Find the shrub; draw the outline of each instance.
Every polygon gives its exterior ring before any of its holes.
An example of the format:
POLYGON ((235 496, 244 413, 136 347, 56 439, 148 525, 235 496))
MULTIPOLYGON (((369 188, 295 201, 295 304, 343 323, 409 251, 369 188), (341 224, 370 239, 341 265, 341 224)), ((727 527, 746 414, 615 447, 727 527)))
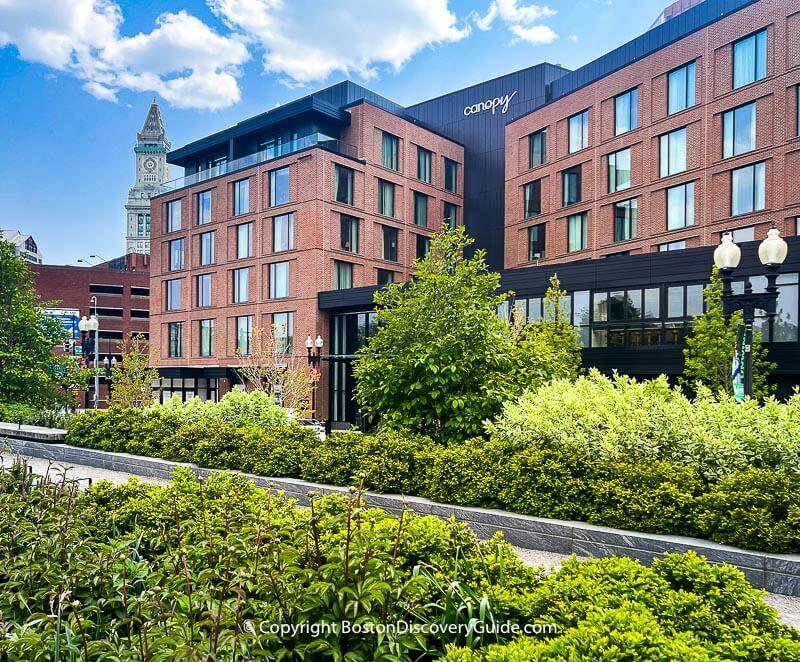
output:
POLYGON ((267 430, 246 429, 241 450, 241 470, 251 473, 266 476, 300 478, 302 462, 320 441, 316 433, 311 429, 298 425, 289 425, 281 427, 274 427, 267 430))
POLYGON ((0 421, 26 425, 30 425, 54 428, 66 429, 73 414, 65 410, 51 409, 43 409, 25 404, 0 403, 0 421))

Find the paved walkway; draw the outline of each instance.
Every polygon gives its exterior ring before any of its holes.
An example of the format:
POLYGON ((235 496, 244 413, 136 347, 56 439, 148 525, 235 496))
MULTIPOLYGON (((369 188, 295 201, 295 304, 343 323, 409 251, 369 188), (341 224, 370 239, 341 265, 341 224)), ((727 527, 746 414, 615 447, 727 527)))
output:
MULTIPOLYGON (((70 478, 77 479, 85 479, 89 478, 94 482, 101 480, 107 480, 115 484, 123 483, 135 475, 126 473, 106 470, 80 465, 65 465, 38 458, 26 458, 28 464, 35 473, 43 475, 50 471, 51 473, 67 471, 70 478)), ((778 610, 784 623, 800 630, 800 597, 793 597, 774 594, 767 594, 764 600, 778 610)), ((570 555, 520 548, 515 548, 527 565, 545 566, 545 568, 557 570, 563 561, 567 559, 570 555)), ((7 453, 0 453, 0 464, 7 466, 13 462, 13 454, 7 453)), ((143 482, 164 485, 169 482, 161 479, 136 476, 143 482)))

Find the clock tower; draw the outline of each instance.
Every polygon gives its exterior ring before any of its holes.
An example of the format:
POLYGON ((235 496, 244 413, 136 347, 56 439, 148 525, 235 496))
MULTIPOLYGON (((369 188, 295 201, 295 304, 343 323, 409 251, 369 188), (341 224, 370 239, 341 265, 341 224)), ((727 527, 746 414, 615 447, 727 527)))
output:
POLYGON ((166 134, 158 105, 154 97, 150 106, 142 131, 137 134, 137 140, 134 150, 136 161, 136 177, 134 185, 129 191, 128 200, 125 206, 127 214, 126 253, 150 253, 150 198, 160 192, 161 185, 169 179, 169 167, 166 161, 166 155, 171 146, 166 134))

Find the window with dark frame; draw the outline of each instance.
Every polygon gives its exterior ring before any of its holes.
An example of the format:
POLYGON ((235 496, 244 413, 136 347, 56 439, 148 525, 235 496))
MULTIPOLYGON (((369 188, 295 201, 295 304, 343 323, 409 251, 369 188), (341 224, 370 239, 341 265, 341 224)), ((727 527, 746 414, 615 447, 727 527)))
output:
POLYGON ((431 151, 419 146, 417 148, 417 179, 423 182, 430 184, 432 180, 431 166, 432 162, 432 155, 431 151))
POLYGON ((430 238, 426 235, 416 235, 416 258, 421 259, 425 257, 429 253, 430 249, 430 238))
POLYGON ((414 224, 421 227, 427 227, 428 223, 428 196, 418 191, 413 191, 413 202, 414 224))
POLYGON ((167 219, 166 228, 166 232, 172 232, 180 230, 182 225, 181 218, 181 199, 177 199, 166 203, 166 215, 167 219))
POLYGON ((637 237, 638 213, 638 200, 635 198, 614 203, 614 241, 617 242, 633 239, 637 237))
POLYGON ((458 206, 452 203, 444 202, 443 205, 443 214, 444 224, 451 230, 456 229, 458 222, 458 206))
POLYGON ((294 217, 294 212, 273 217, 273 252, 281 252, 290 250, 294 248, 293 241, 294 217))
POLYGON ((568 143, 569 153, 576 152, 589 147, 589 112, 588 109, 572 116, 568 120, 568 131, 569 129, 568 143))
POLYGON ((197 224, 200 225, 211 222, 211 190, 208 191, 204 191, 197 194, 197 224))
POLYGON ((638 127, 638 88, 634 88, 615 97, 615 135, 619 135, 630 131, 638 127))
POLYGON ((166 311, 173 311, 182 309, 181 294, 181 283, 182 279, 173 279, 165 281, 166 299, 166 311))
POLYGON ((270 191, 269 206, 272 207, 288 203, 290 198, 290 191, 289 166, 275 170, 269 172, 270 191))
POLYGON ((353 287, 353 265, 352 263, 335 260, 334 262, 333 289, 338 290, 345 289, 349 289, 353 287))
POLYGON ((581 202, 581 166, 579 165, 562 171, 562 206, 567 206, 581 202))
POLYGON ((351 206, 353 205, 353 194, 354 172, 352 169, 339 164, 334 164, 334 199, 339 203, 351 206))
POLYGON ((210 357, 214 355, 214 319, 205 319, 199 321, 199 355, 202 357, 210 357))
POLYGON ((388 261, 392 261, 396 262, 398 259, 398 229, 385 225, 381 227, 381 258, 388 261))
POLYGON ((212 274, 201 274, 196 277, 197 297, 197 307, 207 307, 212 305, 212 274))
POLYGON ((289 262, 269 263, 269 299, 275 299, 285 298, 289 297, 289 262))
POLYGON ((274 313, 272 317, 275 343, 275 351, 280 354, 291 354, 293 350, 293 312, 284 312, 282 313, 274 313))
POLYGON ((348 252, 355 253, 359 253, 359 219, 355 217, 345 214, 340 214, 340 249, 348 252))
POLYGON ((536 180, 528 183, 523 186, 523 206, 524 218, 530 218, 541 214, 541 180, 536 180))
POLYGON ((235 318, 236 324, 236 339, 235 351, 237 355, 246 356, 251 354, 251 349, 253 325, 253 315, 247 315, 245 316, 238 316, 235 318))
POLYGON ((528 254, 528 261, 533 261, 545 258, 546 230, 546 223, 541 224, 529 227, 527 232, 528 254))
POLYGON ((206 266, 214 263, 214 239, 215 231, 208 231, 200 234, 199 240, 200 244, 200 266, 206 266))
POLYGON ((567 248, 568 252, 574 252, 588 248, 588 221, 587 214, 585 213, 574 214, 567 217, 567 248))
POLYGON ((233 280, 233 303, 243 303, 249 301, 249 268, 243 268, 232 270, 233 280))
POLYGON ((760 162, 735 169, 731 171, 731 212, 732 216, 763 210, 765 206, 765 162, 760 162))
POLYGON ((377 271, 377 276, 376 285, 386 285, 394 282, 394 271, 379 268, 377 271))
POLYGON ((545 128, 529 135, 529 168, 534 168, 544 164, 547 159, 547 129, 545 128))
POLYGON ((183 334, 184 322, 169 322, 167 326, 168 328, 168 358, 183 358, 183 334))
POLYGON ((169 263, 170 271, 180 270, 184 268, 184 238, 176 239, 169 242, 169 251, 170 259, 169 263))
POLYGON ((660 177, 670 176, 678 173, 683 172, 687 169, 687 131, 685 127, 681 128, 660 136, 660 149, 659 153, 660 161, 660 177))
POLYGON ((672 114, 693 106, 696 104, 696 66, 695 62, 690 62, 683 66, 670 72, 668 75, 667 93, 668 99, 668 114, 672 114))
POLYGON ((458 170, 458 163, 445 157, 444 160, 444 189, 453 193, 457 192, 458 170))
POLYGON ((607 159, 608 165, 608 192, 610 193, 626 189, 631 186, 631 148, 627 148, 608 155, 607 159))
POLYGON ((727 158, 756 150, 756 101, 725 112, 723 116, 723 158, 727 158))
POLYGON ((399 171, 399 138, 389 133, 384 131, 382 136, 381 165, 395 171, 399 171))
POLYGON ((666 189, 667 230, 674 230, 694 225, 694 182, 687 183, 666 189))
POLYGON ((252 257, 253 253, 253 223, 251 222, 236 225, 237 237, 237 259, 242 259, 252 257))
POLYGON ((248 214, 250 209, 249 200, 249 178, 233 182, 233 199, 234 197, 233 214, 236 215, 248 214))
POLYGON ((378 182, 378 213, 385 216, 394 217, 395 212, 394 208, 395 188, 394 184, 385 180, 379 179, 378 182))
POLYGON ((758 32, 733 43, 733 90, 766 77, 767 59, 767 29, 758 32))

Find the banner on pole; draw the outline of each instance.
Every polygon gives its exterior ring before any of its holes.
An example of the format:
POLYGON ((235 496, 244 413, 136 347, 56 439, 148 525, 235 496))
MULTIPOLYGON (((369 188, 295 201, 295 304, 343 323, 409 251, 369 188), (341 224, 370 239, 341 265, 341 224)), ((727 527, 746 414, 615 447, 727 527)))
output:
POLYGON ((744 328, 737 329, 737 335, 734 350, 732 365, 732 380, 733 392, 736 402, 740 403, 744 401, 744 367, 742 363, 742 353, 744 338, 744 328))

